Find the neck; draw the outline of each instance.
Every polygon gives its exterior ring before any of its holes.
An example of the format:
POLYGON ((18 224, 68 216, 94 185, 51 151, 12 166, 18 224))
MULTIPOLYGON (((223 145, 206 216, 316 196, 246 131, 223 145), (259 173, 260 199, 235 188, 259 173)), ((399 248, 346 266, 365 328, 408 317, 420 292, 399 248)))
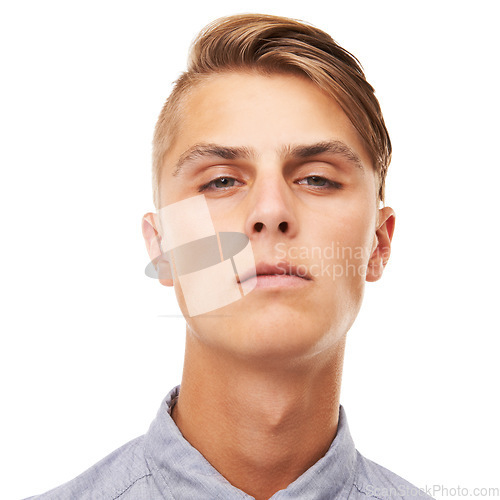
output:
POLYGON ((258 500, 270 498, 276 491, 285 488, 321 458, 327 451, 337 432, 340 387, 345 338, 335 347, 334 352, 322 353, 304 362, 265 366, 257 362, 243 361, 202 344, 187 328, 184 368, 179 398, 171 416, 187 441, 194 447, 233 485, 258 500))

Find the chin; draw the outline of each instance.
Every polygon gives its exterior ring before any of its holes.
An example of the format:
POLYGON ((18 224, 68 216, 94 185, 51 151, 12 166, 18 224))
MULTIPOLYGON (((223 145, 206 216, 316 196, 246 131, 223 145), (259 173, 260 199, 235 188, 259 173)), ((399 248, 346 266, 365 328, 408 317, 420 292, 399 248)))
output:
POLYGON ((188 322, 192 331, 200 341, 213 347, 229 353, 237 358, 249 360, 272 361, 302 359, 309 357, 321 350, 319 346, 326 346, 332 339, 330 318, 324 317, 318 319, 318 311, 301 309, 295 310, 282 303, 276 303, 260 308, 248 308, 242 307, 244 301, 240 301, 203 316, 190 318, 188 322))

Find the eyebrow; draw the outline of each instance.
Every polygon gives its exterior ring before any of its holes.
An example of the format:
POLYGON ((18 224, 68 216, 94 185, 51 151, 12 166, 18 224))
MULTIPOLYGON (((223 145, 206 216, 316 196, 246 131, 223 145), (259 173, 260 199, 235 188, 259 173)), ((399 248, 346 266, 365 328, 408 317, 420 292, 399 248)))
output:
MULTIPOLYGON (((344 142, 337 140, 330 140, 307 145, 287 145, 280 148, 279 153, 281 157, 289 159, 307 159, 321 154, 328 153, 341 156, 351 164, 364 171, 362 162, 358 154, 344 142)), ((247 159, 255 158, 257 156, 255 152, 252 148, 244 147, 229 147, 211 143, 200 143, 193 146, 183 153, 177 162, 172 175, 178 176, 185 164, 203 158, 218 158, 226 160, 247 159)))
POLYGON ((172 175, 177 176, 181 171, 184 165, 189 162, 199 159, 210 157, 213 157, 227 160, 244 159, 249 159, 255 156, 254 152, 250 148, 244 147, 230 147, 214 144, 209 144, 201 143, 193 146, 183 153, 177 162, 172 175))
POLYGON ((361 160, 358 154, 344 142, 337 140, 333 140, 331 141, 324 141, 309 145, 284 146, 281 151, 281 156, 299 159, 305 159, 320 155, 321 154, 328 153, 340 156, 364 172, 364 168, 361 160))

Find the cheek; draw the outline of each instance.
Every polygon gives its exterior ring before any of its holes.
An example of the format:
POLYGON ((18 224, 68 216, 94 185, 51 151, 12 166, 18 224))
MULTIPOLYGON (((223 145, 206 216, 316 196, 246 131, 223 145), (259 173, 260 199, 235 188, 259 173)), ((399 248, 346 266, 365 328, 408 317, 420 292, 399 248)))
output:
POLYGON ((357 203, 352 205, 351 210, 333 211, 324 224, 323 233, 328 244, 333 243, 340 251, 343 250, 349 261, 358 261, 367 262, 370 256, 373 239, 375 223, 375 211, 373 207, 369 207, 367 203, 357 203))
POLYGON ((159 191, 161 203, 159 208, 162 208, 166 206, 180 201, 185 198, 184 193, 182 187, 176 180, 167 178, 162 180, 159 191))
POLYGON ((372 247, 374 231, 374 209, 359 203, 355 205, 355 210, 332 211, 329 216, 317 220, 314 226, 310 226, 306 240, 313 242, 317 248, 311 248, 308 254, 310 266, 314 266, 314 272, 329 291, 327 295, 332 293, 331 298, 341 307, 350 307, 359 303, 362 298, 368 263, 372 247))

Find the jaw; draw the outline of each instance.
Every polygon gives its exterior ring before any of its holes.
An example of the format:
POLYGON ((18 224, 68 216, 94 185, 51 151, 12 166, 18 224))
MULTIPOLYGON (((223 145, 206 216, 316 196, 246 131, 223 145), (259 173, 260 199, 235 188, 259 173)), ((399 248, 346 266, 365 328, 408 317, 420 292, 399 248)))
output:
POLYGON ((288 293, 281 291, 256 290, 239 301, 209 313, 187 319, 189 334, 194 336, 200 344, 205 346, 207 350, 230 356, 253 363, 285 363, 303 361, 335 346, 344 336, 352 321, 332 304, 328 307, 319 300, 319 290, 310 290, 306 293, 288 293))

